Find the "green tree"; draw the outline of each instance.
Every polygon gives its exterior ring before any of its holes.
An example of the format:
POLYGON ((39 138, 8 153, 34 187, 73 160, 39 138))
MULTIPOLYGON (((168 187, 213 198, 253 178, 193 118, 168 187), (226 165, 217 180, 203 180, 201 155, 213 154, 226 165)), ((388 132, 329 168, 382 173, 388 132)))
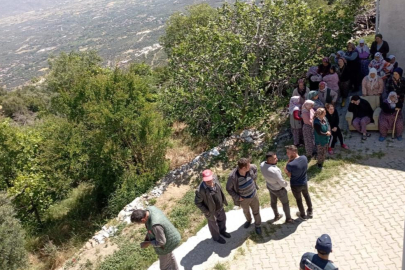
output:
POLYGON ((27 261, 27 257, 26 252, 24 248, 24 232, 20 223, 15 217, 15 212, 11 203, 8 197, 4 192, 0 192, 0 261, 0 268, 4 270, 13 270, 20 269, 26 265, 27 261))
POLYGON ((194 134, 207 135, 218 139, 237 129, 251 125, 253 121, 265 115, 275 104, 296 79, 304 74, 308 67, 317 63, 322 56, 327 55, 340 49, 352 36, 354 17, 357 11, 359 0, 355 0, 345 3, 338 1, 329 9, 316 11, 300 0, 267 0, 258 5, 239 2, 232 4, 225 4, 215 12, 215 16, 202 12, 198 13, 199 5, 185 16, 176 15, 169 20, 166 35, 162 39, 169 58, 169 64, 172 71, 172 84, 162 94, 162 105, 167 115, 186 122, 194 134), (185 25, 190 20, 204 23, 185 25), (204 19, 198 18, 200 14, 205 15, 204 19), (176 30, 180 31, 180 35, 176 35, 176 30))

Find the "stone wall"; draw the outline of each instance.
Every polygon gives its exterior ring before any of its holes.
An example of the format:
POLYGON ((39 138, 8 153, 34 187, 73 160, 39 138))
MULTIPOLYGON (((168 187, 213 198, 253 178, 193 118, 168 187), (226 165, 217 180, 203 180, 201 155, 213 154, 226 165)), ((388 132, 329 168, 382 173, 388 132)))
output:
POLYGON ((379 33, 383 34, 383 39, 389 43, 390 49, 390 53, 395 55, 400 67, 405 68, 405 0, 380 0, 380 10, 379 33))

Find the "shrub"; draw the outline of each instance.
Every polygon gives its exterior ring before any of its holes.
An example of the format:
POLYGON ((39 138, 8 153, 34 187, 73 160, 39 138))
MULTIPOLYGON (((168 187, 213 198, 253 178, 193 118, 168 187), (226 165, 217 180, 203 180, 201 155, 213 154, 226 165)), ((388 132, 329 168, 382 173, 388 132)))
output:
POLYGON ((9 199, 5 193, 0 192, 0 258, 0 269, 5 270, 13 270, 18 269, 26 265, 27 259, 26 252, 24 248, 24 232, 18 220, 14 217, 15 215, 13 207, 9 199))

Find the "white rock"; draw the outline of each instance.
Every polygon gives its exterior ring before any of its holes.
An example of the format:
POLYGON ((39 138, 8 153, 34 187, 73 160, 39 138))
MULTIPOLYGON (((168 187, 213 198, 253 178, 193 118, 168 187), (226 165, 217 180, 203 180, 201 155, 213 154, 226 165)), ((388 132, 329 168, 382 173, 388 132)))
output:
POLYGON ((220 154, 217 148, 213 148, 209 153, 209 155, 217 156, 220 155, 220 154))
POLYGON ((245 141, 249 143, 253 143, 254 141, 252 137, 247 137, 246 136, 245 141))

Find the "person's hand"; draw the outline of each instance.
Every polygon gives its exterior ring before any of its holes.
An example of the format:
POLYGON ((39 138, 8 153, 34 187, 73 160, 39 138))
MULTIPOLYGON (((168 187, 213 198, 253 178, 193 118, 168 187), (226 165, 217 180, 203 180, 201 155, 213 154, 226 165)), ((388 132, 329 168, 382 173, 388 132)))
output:
POLYGON ((402 110, 399 108, 395 108, 396 111, 402 110))
POLYGON ((146 242, 143 242, 139 245, 141 245, 141 248, 146 248, 152 243, 148 241, 144 241, 146 242))
POLYGON ((329 131, 327 131, 326 134, 327 136, 331 136, 331 132, 329 131))
POLYGON ((239 201, 243 201, 244 200, 241 196, 239 199, 239 201))
POLYGON ((337 130, 337 127, 336 127, 331 130, 334 132, 338 131, 337 130))

